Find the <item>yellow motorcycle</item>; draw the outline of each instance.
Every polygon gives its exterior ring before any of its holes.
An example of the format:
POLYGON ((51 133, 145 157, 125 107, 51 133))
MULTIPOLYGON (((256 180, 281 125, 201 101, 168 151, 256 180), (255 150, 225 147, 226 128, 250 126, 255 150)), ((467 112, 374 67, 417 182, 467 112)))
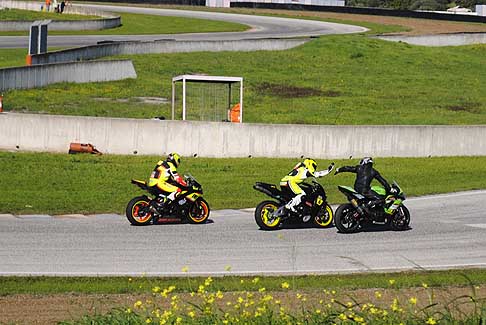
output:
POLYGON ((131 183, 150 193, 153 197, 145 195, 135 197, 129 201, 126 210, 126 217, 131 224, 138 226, 152 224, 157 224, 159 220, 172 221, 185 221, 195 224, 201 224, 207 221, 210 213, 210 209, 209 205, 202 196, 203 192, 202 187, 192 175, 185 176, 187 184, 187 188, 180 193, 173 201, 160 205, 157 201, 157 194, 152 188, 148 187, 145 181, 137 180, 132 180, 131 183))

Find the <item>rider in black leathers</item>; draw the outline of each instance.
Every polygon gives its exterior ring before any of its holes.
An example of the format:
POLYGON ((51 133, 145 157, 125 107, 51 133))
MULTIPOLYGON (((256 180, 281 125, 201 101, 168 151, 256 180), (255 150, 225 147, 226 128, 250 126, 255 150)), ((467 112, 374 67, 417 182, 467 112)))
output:
POLYGON ((382 177, 378 171, 373 168, 373 161, 371 157, 364 157, 357 166, 344 166, 336 169, 335 175, 342 172, 349 172, 356 173, 356 179, 354 185, 354 189, 359 193, 370 199, 371 199, 370 205, 383 203, 383 199, 375 192, 371 188, 371 183, 373 179, 375 179, 382 184, 386 191, 386 193, 389 193, 391 188, 388 182, 382 177))

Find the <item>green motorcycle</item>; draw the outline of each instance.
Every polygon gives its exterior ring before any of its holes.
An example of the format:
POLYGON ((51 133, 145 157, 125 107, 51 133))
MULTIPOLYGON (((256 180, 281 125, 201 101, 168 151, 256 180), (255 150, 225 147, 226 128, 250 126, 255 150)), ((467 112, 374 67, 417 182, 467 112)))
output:
POLYGON ((392 230, 399 231, 409 229, 410 217, 409 210, 402 204, 405 199, 405 195, 397 183, 393 182, 390 192, 387 194, 384 188, 380 186, 372 186, 371 189, 384 199, 384 203, 373 205, 371 199, 355 191, 352 187, 344 186, 338 186, 338 188, 347 198, 349 203, 343 204, 338 207, 335 214, 335 227, 342 233, 351 233, 356 232, 368 224, 375 224, 388 225, 392 230))

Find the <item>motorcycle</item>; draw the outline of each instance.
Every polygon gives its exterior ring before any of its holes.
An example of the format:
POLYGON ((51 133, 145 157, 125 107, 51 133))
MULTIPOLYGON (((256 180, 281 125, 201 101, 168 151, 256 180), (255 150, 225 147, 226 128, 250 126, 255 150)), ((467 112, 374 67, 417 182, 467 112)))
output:
POLYGON ((162 205, 158 204, 157 199, 157 191, 147 186, 145 181, 131 179, 131 183, 148 192, 154 197, 152 198, 146 195, 138 196, 130 200, 126 208, 126 217, 131 224, 138 226, 151 224, 156 224, 159 219, 186 221, 195 224, 201 224, 206 222, 209 216, 210 210, 209 205, 202 197, 203 192, 202 187, 192 175, 186 175, 187 189, 180 192, 174 201, 170 201, 162 205))
POLYGON ((342 204, 337 208, 335 216, 335 224, 337 229, 343 233, 352 233, 357 231, 367 224, 375 224, 388 225, 392 230, 399 231, 409 229, 410 217, 409 210, 402 204, 405 199, 405 195, 397 183, 393 182, 389 195, 384 188, 380 186, 372 186, 371 189, 384 199, 384 204, 373 204, 372 199, 368 198, 357 192, 351 187, 345 186, 338 186, 338 188, 347 198, 350 203, 342 204))
POLYGON ((259 227, 264 230, 275 230, 284 222, 291 219, 300 220, 306 223, 310 221, 317 227, 324 228, 332 226, 333 218, 333 210, 327 202, 327 197, 324 188, 314 179, 311 184, 306 183, 298 184, 303 188, 306 193, 303 201, 296 208, 296 212, 286 209, 285 206, 292 198, 292 196, 284 193, 275 185, 261 182, 256 182, 253 188, 269 196, 275 200, 266 200, 258 204, 255 211, 255 220, 259 227))

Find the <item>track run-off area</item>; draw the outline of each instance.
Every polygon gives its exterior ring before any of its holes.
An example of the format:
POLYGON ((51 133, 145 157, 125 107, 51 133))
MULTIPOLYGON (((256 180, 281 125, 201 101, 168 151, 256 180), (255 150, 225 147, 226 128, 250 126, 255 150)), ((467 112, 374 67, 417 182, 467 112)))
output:
POLYGON ((166 276, 189 275, 237 275, 316 274, 442 269, 486 266, 486 213, 484 207, 486 200, 486 191, 469 191, 448 194, 410 198, 404 202, 411 212, 411 229, 401 232, 395 232, 379 227, 370 228, 355 234, 341 234, 334 228, 320 229, 298 225, 290 225, 273 232, 259 230, 255 222, 252 210, 227 210, 211 211, 209 223, 202 225, 180 224, 161 224, 141 227, 131 226, 124 216, 112 214, 89 216, 22 216, 0 215, 0 275, 87 275, 153 275, 166 276))
MULTIPOLYGON (((344 34, 366 32, 366 28, 357 26, 311 20, 258 16, 238 14, 182 10, 148 8, 124 6, 94 5, 83 4, 82 6, 95 9, 120 13, 129 13, 204 19, 222 21, 243 24, 249 26, 249 30, 242 32, 202 33, 172 34, 144 35, 80 35, 58 36, 48 36, 48 46, 53 47, 63 47, 92 45, 102 41, 152 41, 164 39, 189 41, 262 39, 267 38, 281 38, 304 37, 335 34, 344 34)), ((28 36, 0 36, 0 48, 27 48, 29 41, 28 36)))

